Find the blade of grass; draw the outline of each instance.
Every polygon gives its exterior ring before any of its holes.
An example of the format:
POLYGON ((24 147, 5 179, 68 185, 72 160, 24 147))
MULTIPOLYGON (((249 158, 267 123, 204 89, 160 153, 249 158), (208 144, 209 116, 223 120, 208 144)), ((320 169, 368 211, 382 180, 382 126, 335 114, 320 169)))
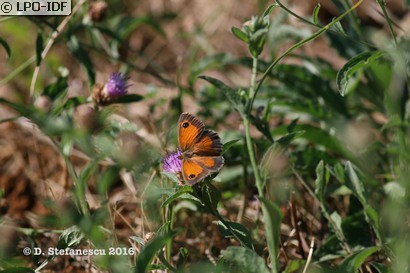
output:
POLYGON ((71 14, 64 18, 64 19, 57 28, 52 34, 49 39, 41 54, 41 59, 36 66, 35 71, 34 69, 32 80, 30 86, 30 98, 34 95, 34 90, 38 75, 40 70, 41 60, 45 58, 54 43, 54 42, 60 33, 61 33, 72 17, 80 8, 86 1, 87 0, 80 0, 74 7, 72 10, 71 14))

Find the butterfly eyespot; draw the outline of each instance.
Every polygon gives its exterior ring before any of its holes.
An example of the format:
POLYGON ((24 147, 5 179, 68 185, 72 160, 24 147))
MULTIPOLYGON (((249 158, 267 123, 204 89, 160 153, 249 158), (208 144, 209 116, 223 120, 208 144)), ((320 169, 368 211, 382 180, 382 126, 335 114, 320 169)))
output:
POLYGON ((184 122, 182 125, 183 128, 187 128, 189 125, 189 123, 188 122, 184 122))
POLYGON ((191 176, 190 174, 188 178, 191 179, 195 178, 197 176, 193 174, 191 174, 191 176))

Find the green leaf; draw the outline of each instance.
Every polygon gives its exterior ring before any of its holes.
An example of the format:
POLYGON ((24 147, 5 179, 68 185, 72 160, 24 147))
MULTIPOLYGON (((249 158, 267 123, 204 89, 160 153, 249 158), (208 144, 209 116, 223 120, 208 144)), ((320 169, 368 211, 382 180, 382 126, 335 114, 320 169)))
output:
POLYGON ((382 238, 380 232, 380 224, 379 215, 377 211, 372 207, 370 205, 366 207, 365 206, 364 213, 365 211, 366 221, 372 225, 379 240, 381 241, 382 238))
POLYGON ((37 36, 36 43, 36 66, 39 66, 42 60, 43 43, 43 39, 41 33, 39 32, 37 36))
POLYGON ((381 51, 367 51, 369 52, 364 52, 352 58, 338 71, 336 79, 337 86, 340 93, 343 97, 346 93, 346 90, 350 79, 360 70, 364 68, 367 65, 379 59, 385 55, 385 53, 381 51))
POLYGON ((390 114, 389 120, 384 124, 380 130, 382 132, 388 129, 402 127, 400 126, 405 126, 405 124, 402 119, 398 114, 392 114, 391 116, 390 114))
POLYGON ((346 256, 346 252, 342 249, 339 238, 334 234, 330 233, 321 243, 322 243, 319 247, 315 252, 315 256, 318 257, 318 262, 320 262, 342 258, 346 256))
POLYGON ((106 196, 109 191, 111 187, 119 178, 119 173, 121 169, 119 165, 112 165, 114 166, 109 166, 100 176, 98 180, 97 187, 97 192, 103 196, 106 196))
POLYGON ((59 115, 65 110, 67 110, 75 107, 84 103, 85 103, 86 99, 82 96, 77 96, 79 97, 73 97, 68 99, 65 103, 60 106, 56 107, 52 112, 53 114, 58 116, 59 115))
POLYGON ((161 172, 161 174, 162 174, 168 178, 173 182, 177 184, 181 183, 180 182, 180 181, 176 174, 167 172, 161 172))
MULTIPOLYGON (((301 138, 305 139, 313 143, 317 143, 324 146, 328 150, 330 150, 338 153, 349 159, 354 158, 349 151, 347 151, 341 143, 338 138, 332 135, 328 132, 321 128, 320 128, 305 124, 301 125, 296 125, 295 130, 304 132, 301 138)), ((283 135, 287 133, 287 130, 285 126, 281 126, 271 130, 272 137, 273 136, 283 135)))
POLYGON ((234 238, 238 237, 239 238, 241 243, 246 244, 244 245, 252 250, 253 246, 251 234, 247 228, 241 224, 236 222, 226 221, 218 221, 218 228, 221 234, 226 238, 234 238), (232 233, 232 232, 236 234, 232 234, 232 233))
POLYGON ((320 4, 319 2, 315 7, 313 11, 313 17, 312 15, 313 23, 316 25, 318 25, 319 21, 318 22, 318 17, 321 5, 320 4))
POLYGON ((235 90, 230 87, 226 85, 221 81, 211 77, 205 76, 199 76, 198 78, 204 79, 205 80, 212 84, 216 87, 219 88, 228 99, 235 109, 236 109, 241 113, 243 113, 244 108, 244 104, 242 102, 237 90, 235 90))
POLYGON ((26 267, 11 267, 13 268, 8 268, 4 270, 1 270, 0 273, 32 273, 30 272, 35 273, 36 271, 30 268, 26 267))
POLYGON ((380 250, 380 247, 375 246, 375 247, 366 248, 358 252, 353 254, 345 259, 340 266, 340 269, 346 272, 357 272, 361 266, 366 260, 369 256, 376 252, 380 250))
POLYGON ((165 36, 165 33, 162 28, 157 19, 151 16, 141 17, 133 17, 129 16, 131 17, 124 17, 120 20, 115 29, 116 29, 116 33, 118 33, 123 40, 125 39, 134 31, 140 26, 143 25, 147 25, 151 27, 157 31, 161 34, 165 36))
POLYGON ((294 130, 296 126, 299 119, 300 118, 297 118, 293 120, 292 121, 287 127, 287 131, 288 133, 292 133, 294 130))
MULTIPOLYGON (((206 273, 210 272, 215 273, 227 273, 231 272, 223 262, 223 259, 219 259, 217 264, 215 265, 212 263, 208 261, 203 261, 190 264, 189 269, 189 271, 182 271, 180 272, 193 273, 206 273)), ((181 271, 177 271, 178 273, 181 271)))
POLYGON ((246 43, 250 42, 249 41, 247 34, 240 29, 235 27, 232 27, 231 30, 234 35, 239 39, 245 42, 246 43))
POLYGON ((171 223, 172 222, 169 221, 165 222, 162 226, 157 229, 156 234, 159 235, 163 235, 167 234, 170 229, 171 231, 171 223))
POLYGON ((231 246, 221 252, 226 262, 232 266, 233 266, 234 271, 231 272, 240 273, 269 273, 269 271, 265 264, 265 260, 259 256, 253 251, 247 248, 243 247, 231 246))
POLYGON ((344 169, 342 165, 343 164, 337 163, 334 167, 334 176, 338 179, 340 183, 344 184, 345 182, 345 174, 344 169))
POLYGON ((283 272, 283 273, 287 273, 298 272, 297 270, 303 268, 305 261, 299 260, 290 260, 288 263, 288 264, 283 272))
POLYGON ((273 264, 272 266, 276 266, 278 269, 278 263, 277 259, 280 242, 280 228, 282 220, 282 214, 279 207, 275 204, 261 197, 259 198, 262 203, 262 211, 264 216, 265 222, 266 234, 268 249, 271 256, 271 260, 273 264))
POLYGON ((65 229, 60 236, 58 241, 57 246, 60 249, 64 249, 70 247, 75 246, 81 243, 81 242, 84 237, 84 235, 77 226, 73 226, 72 227, 65 229))
POLYGON ((114 40, 118 41, 119 42, 123 42, 123 40, 119 33, 114 30, 110 29, 110 28, 99 25, 93 24, 89 26, 90 28, 95 29, 99 31, 104 34, 105 34, 114 40))
POLYGON ((47 96, 51 99, 54 100, 58 97, 61 97, 66 94, 63 92, 68 88, 67 77, 59 77, 56 82, 53 83, 45 87, 45 88, 43 91, 43 95, 47 96))
POLYGON ((347 181, 347 186, 349 186, 353 193, 360 202, 364 209, 364 212, 366 217, 366 221, 372 226, 377 237, 380 242, 382 242, 382 236, 380 230, 380 224, 379 215, 375 209, 370 205, 366 197, 365 192, 364 186, 362 182, 359 178, 352 166, 350 162, 348 161, 345 166, 345 170, 347 181))
POLYGON ((344 30, 342 24, 339 22, 341 21, 337 22, 331 27, 331 29, 344 35, 347 35, 344 30))
POLYGON ((302 136, 305 132, 306 131, 299 131, 295 132, 289 133, 283 136, 276 140, 277 144, 278 142, 282 147, 286 147, 290 145, 293 140, 302 136))
POLYGON ((340 215, 337 211, 334 211, 330 216, 331 220, 332 219, 335 226, 333 226, 333 228, 337 228, 338 230, 342 230, 342 219, 340 215))
POLYGON ((239 141, 241 140, 239 139, 236 139, 229 141, 223 144, 223 147, 221 155, 222 155, 227 151, 239 141))
POLYGON ((256 58, 257 57, 259 56, 263 49, 266 39, 266 35, 268 31, 268 30, 267 26, 266 28, 257 30, 256 32, 252 33, 249 43, 249 50, 252 56, 256 58))
POLYGON ((169 233, 167 234, 158 236, 151 240, 141 251, 136 260, 136 265, 134 269, 134 273, 140 273, 147 272, 149 268, 149 266, 153 260, 157 252, 161 250, 163 246, 172 240, 172 239, 175 235, 175 233, 169 233))
POLYGON ((136 94, 128 94, 130 95, 126 95, 119 97, 115 100, 114 99, 114 103, 131 103, 141 101, 144 97, 140 95, 136 94))
POLYGON ((251 122, 269 141, 273 143, 274 141, 271 134, 270 133, 270 125, 268 120, 257 118, 252 115, 250 117, 251 122))
POLYGON ((351 189, 355 195, 365 208, 368 203, 366 198, 365 195, 364 185, 358 177, 350 162, 351 161, 347 161, 345 165, 345 172, 347 180, 348 185, 351 189))
POLYGON ((163 208, 171 203, 182 195, 189 193, 192 193, 193 191, 192 187, 188 186, 182 186, 184 187, 179 187, 177 191, 169 196, 167 199, 165 199, 161 206, 161 208, 163 208))
MULTIPOLYGON (((200 199, 204 204, 207 208, 209 208, 212 212, 213 213, 217 212, 217 207, 218 203, 221 199, 221 193, 216 187, 209 183, 202 183, 199 190, 200 190, 200 194, 201 198, 200 199)), ((197 188, 194 188, 194 192, 195 190, 197 188)))
POLYGON ((316 169, 316 177, 315 184, 316 188, 315 189, 315 193, 321 203, 324 204, 325 194, 326 193, 328 180, 326 179, 325 172, 325 167, 324 162, 322 159, 317 166, 316 169))
POLYGON ((67 45, 74 57, 82 64, 86 71, 88 76, 89 84, 92 87, 95 83, 95 73, 94 66, 88 54, 88 52, 81 47, 79 42, 76 37, 72 36, 67 44, 67 45))
POLYGON ((85 185, 93 174, 95 173, 97 169, 99 164, 99 160, 97 159, 93 159, 95 160, 91 160, 86 166, 82 168, 80 173, 78 177, 78 181, 83 184, 85 185))
POLYGON ((269 16, 271 13, 273 9, 273 8, 278 7, 280 6, 276 3, 275 3, 273 4, 272 4, 266 8, 262 16, 263 17, 269 16))
POLYGON ((7 58, 10 58, 11 54, 11 49, 7 42, 2 38, 0 36, 0 45, 2 45, 5 50, 7 54, 7 58))
MULTIPOLYGON (((30 119, 34 119, 35 117, 35 109, 34 109, 31 107, 26 107, 22 105, 12 102, 0 97, 0 103, 3 103, 18 112, 22 115, 30 119)), ((40 120, 38 120, 36 118, 35 122, 40 120)))

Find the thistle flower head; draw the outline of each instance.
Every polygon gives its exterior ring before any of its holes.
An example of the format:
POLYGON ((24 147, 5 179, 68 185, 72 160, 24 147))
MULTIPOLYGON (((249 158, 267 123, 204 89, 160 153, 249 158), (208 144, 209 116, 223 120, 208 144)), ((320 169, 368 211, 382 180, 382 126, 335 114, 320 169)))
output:
POLYGON ((129 77, 121 73, 116 72, 112 74, 108 80, 104 85, 96 84, 93 91, 93 98, 95 102, 99 105, 107 105, 113 102, 117 98, 127 94, 130 84, 128 83, 129 77))
POLYGON ((105 87, 108 95, 109 96, 113 98, 116 98, 120 96, 124 95, 128 92, 127 88, 131 85, 126 82, 129 80, 129 77, 124 75, 120 73, 113 73, 109 79, 108 80, 105 87))
POLYGON ((181 172, 182 166, 182 161, 180 158, 181 153, 178 149, 177 152, 167 155, 163 160, 163 170, 170 173, 176 173, 174 174, 181 172))

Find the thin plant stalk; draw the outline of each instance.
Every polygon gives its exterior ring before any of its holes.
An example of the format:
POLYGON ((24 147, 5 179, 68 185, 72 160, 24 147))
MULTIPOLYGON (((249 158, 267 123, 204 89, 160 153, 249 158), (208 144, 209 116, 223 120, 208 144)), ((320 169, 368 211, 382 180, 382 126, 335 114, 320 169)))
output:
MULTIPOLYGON (((246 143, 247 149, 251 163, 252 168, 254 173, 255 181, 256 186, 258 191, 258 195, 260 198, 264 198, 264 181, 257 163, 252 140, 250 133, 250 112, 252 108, 254 98, 256 94, 255 85, 256 87, 256 78, 258 61, 257 57, 253 57, 252 75, 250 85, 250 99, 247 106, 245 114, 243 116, 243 121, 245 132, 246 143)), ((277 258, 278 254, 274 245, 274 237, 269 219, 268 218, 268 212, 266 207, 262 204, 262 211, 264 218, 265 228, 266 232, 266 236, 269 252, 270 258, 272 263, 271 270, 272 273, 277 273, 279 266, 278 260, 277 258)))
MULTIPOLYGON (((171 232, 173 230, 175 218, 175 214, 173 204, 172 202, 171 204, 167 206, 167 221, 169 221, 169 230, 167 231, 171 232)), ((167 261, 171 261, 172 248, 173 240, 171 240, 167 243, 166 252, 166 257, 167 261)))
POLYGON ((379 5, 382 11, 388 25, 390 33, 393 38, 395 47, 397 47, 397 41, 396 36, 393 29, 392 24, 392 23, 385 7, 385 1, 383 0, 376 0, 376 1, 379 5))

